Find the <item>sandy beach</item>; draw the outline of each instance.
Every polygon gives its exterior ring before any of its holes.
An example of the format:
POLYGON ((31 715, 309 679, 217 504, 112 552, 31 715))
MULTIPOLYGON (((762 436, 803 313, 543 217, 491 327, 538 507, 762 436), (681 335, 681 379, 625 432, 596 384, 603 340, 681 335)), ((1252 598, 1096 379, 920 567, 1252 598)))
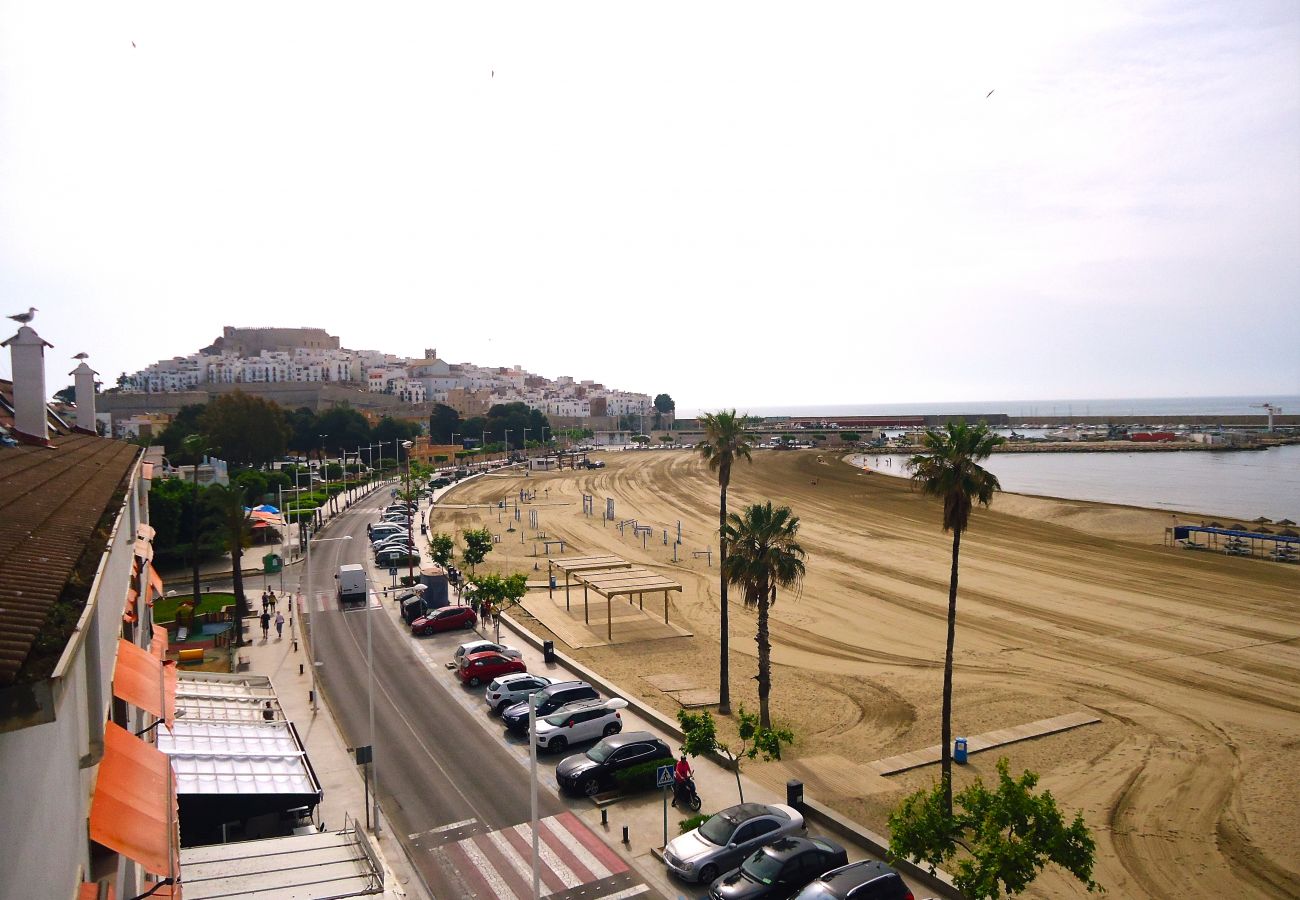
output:
MULTIPOLYGON (((1115 898, 1300 896, 1296 820, 1300 813, 1300 780, 1293 756, 1300 748, 1300 566, 1165 548, 1164 531, 1177 517, 1162 511, 1004 494, 975 514, 962 546, 954 699, 954 735, 972 735, 1081 711, 1102 722, 974 755, 956 778, 994 777, 997 756, 1038 772, 1067 811, 1082 811, 1098 843, 1097 878, 1115 898)), ((834 773, 808 785, 810 795, 878 831, 900 797, 938 778, 937 764, 882 778, 862 764, 937 744, 950 540, 940 529, 940 506, 899 479, 862 472, 828 454, 766 451, 733 471, 729 506, 769 499, 790 506, 801 519, 808 574, 801 596, 783 595, 773 611, 773 718, 796 732, 796 744, 781 764, 750 763, 747 774, 775 785, 804 772, 834 773)), ((569 542, 565 555, 609 553, 675 578, 685 589, 671 599, 670 618, 693 636, 573 649, 572 653, 670 716, 679 704, 643 677, 672 672, 716 688, 718 664, 718 569, 690 552, 715 545, 718 485, 691 451, 604 453, 605 470, 484 477, 451 491, 430 517, 433 530, 456 531, 485 524, 502 537, 483 568, 545 578, 546 558, 528 525, 527 510, 538 511, 538 528, 569 542), (606 497, 615 499, 616 514, 656 528, 646 543, 601 521, 606 497), (513 532, 495 505, 522 488, 537 493, 513 532), (676 564, 661 534, 680 522, 683 536, 676 564), (582 493, 596 497, 597 515, 583 516, 582 493)), ((754 615, 737 604, 731 614, 732 702, 756 709, 754 615)), ((1048 898, 1088 896, 1073 880, 1048 870, 1026 896, 1048 898)), ((662 616, 661 598, 645 604, 662 616)))

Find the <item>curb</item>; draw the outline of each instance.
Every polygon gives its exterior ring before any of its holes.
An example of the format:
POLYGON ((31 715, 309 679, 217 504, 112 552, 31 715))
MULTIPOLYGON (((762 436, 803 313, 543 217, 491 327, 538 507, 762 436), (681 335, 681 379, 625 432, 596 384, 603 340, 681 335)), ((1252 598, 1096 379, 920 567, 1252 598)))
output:
MULTIPOLYGON (((861 845, 884 860, 889 858, 888 839, 815 801, 809 800, 806 795, 800 807, 807 821, 813 822, 836 834, 861 845)), ((664 730, 680 740, 686 739, 678 723, 633 696, 627 691, 565 654, 555 649, 554 654, 557 660, 609 694, 621 697, 642 716, 653 721, 664 730)), ((954 885, 948 873, 938 869, 932 874, 927 867, 902 859, 889 864, 929 889, 938 891, 953 900, 964 900, 964 896, 954 885)), ((542 641, 506 613, 499 615, 503 624, 535 649, 542 650, 542 641)), ((717 754, 709 754, 712 761, 730 770, 729 761, 717 754)))

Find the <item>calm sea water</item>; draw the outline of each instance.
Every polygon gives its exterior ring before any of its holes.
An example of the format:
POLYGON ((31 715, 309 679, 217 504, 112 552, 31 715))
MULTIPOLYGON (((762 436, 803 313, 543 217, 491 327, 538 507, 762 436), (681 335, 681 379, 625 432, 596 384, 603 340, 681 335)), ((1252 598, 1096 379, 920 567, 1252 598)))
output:
MULTIPOLYGON (((1193 512, 1248 521, 1259 516, 1300 521, 1300 445, 1291 445, 1260 451, 1110 452, 994 454, 985 464, 998 477, 1004 491, 1193 512)), ((866 453, 862 457, 868 468, 892 475, 906 476, 906 455, 866 453)))
MULTIPOLYGON (((872 403, 825 405, 796 405, 744 408, 739 411, 758 416, 938 415, 1007 413, 1014 421, 1017 416, 1058 416, 1064 421, 1076 416, 1114 416, 1122 422, 1141 422, 1144 415, 1203 415, 1207 416, 1264 415, 1264 410, 1257 408, 1258 404, 1269 402, 1289 413, 1300 412, 1300 396, 1274 396, 1209 397, 975 401, 930 402, 922 403, 872 403)), ((680 409, 678 417, 698 416, 700 410, 680 409)))

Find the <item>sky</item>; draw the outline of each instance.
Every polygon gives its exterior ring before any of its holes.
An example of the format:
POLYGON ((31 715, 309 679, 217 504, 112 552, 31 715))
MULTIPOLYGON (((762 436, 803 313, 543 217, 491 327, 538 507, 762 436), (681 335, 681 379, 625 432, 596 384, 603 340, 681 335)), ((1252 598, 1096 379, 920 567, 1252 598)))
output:
POLYGON ((37 307, 51 393, 82 351, 104 379, 207 346, 225 326, 323 326, 347 347, 418 356, 429 346, 447 361, 512 366, 672 397, 684 408, 1045 398, 1300 394, 1300 4, 1283 2, 902 4, 854 3, 140 3, 69 5, 4 0, 0 19, 0 315, 37 307))

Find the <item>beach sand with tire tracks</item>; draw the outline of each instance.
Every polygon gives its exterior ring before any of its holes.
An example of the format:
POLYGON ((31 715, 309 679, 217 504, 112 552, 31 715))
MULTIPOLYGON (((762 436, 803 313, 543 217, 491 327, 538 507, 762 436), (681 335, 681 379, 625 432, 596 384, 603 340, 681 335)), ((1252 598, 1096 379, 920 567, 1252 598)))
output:
MULTIPOLYGON (((956 769, 957 786, 977 775, 993 780, 998 755, 1037 773, 1067 811, 1082 811, 1098 843, 1097 878, 1115 898, 1300 896, 1296 825, 1300 811, 1300 566, 1163 547, 1164 530, 1176 518, 1163 511, 1006 494, 975 514, 962 542, 954 696, 954 735, 971 735, 1079 711, 1094 713, 1101 723, 980 753, 956 769)), ((783 594, 773 610, 773 718, 797 734, 787 758, 860 764, 937 744, 951 537, 940 530, 940 505, 896 478, 863 472, 828 454, 766 451, 734 468, 729 508, 764 500, 789 505, 800 518, 808 572, 801 595, 783 594)), ((671 600, 671 618, 694 636, 573 650, 573 654, 672 717, 678 704, 640 676, 657 673, 686 673, 702 688, 718 681, 718 569, 690 552, 716 545, 717 479, 691 451, 602 453, 608 468, 477 479, 450 492, 447 503, 493 503, 526 488, 538 492, 516 525, 526 529, 531 508, 549 537, 568 540, 566 555, 614 554, 677 579, 686 589, 671 600), (614 497, 617 517, 655 526, 647 545, 600 519, 606 497, 614 497), (684 535, 676 564, 661 532, 680 521, 684 535), (596 497, 597 515, 583 516, 582 493, 596 497)), ((814 797, 880 832, 900 797, 938 778, 935 764, 881 779, 836 779, 842 789, 814 797)), ((546 577, 541 546, 505 531, 510 517, 486 508, 434 510, 431 529, 450 532, 485 525, 502 536, 483 568, 546 577)), ((731 619, 732 704, 756 710, 754 614, 734 604, 731 619)), ((1049 869, 1025 896, 1046 898, 1087 896, 1074 880, 1049 869)), ((782 783, 781 769, 756 761, 745 769, 755 779, 782 783)), ((646 599, 646 612, 663 610, 659 597, 646 599)))

